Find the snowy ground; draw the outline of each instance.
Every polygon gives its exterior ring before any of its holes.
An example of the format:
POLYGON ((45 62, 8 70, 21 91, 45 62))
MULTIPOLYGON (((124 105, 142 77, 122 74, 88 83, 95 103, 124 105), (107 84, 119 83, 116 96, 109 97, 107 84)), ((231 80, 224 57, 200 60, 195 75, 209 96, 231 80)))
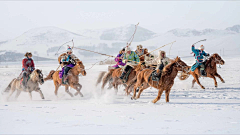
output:
MULTIPOLYGON (((113 90, 107 90, 103 95, 99 86, 95 88, 95 82, 99 72, 107 69, 106 65, 98 65, 87 71, 87 76, 80 78, 80 82, 83 86, 82 91, 85 97, 81 98, 79 96, 72 98, 65 92, 62 86, 59 91, 59 98, 57 99, 54 94, 54 86, 52 81, 47 81, 41 86, 45 99, 41 99, 38 93, 33 92, 33 100, 31 101, 27 93, 22 92, 18 99, 14 100, 15 93, 9 101, 6 101, 6 95, 0 95, 0 134, 64 134, 105 134, 109 133, 126 134, 130 134, 134 133, 141 134, 151 133, 160 134, 182 134, 186 133, 191 134, 240 134, 240 72, 239 70, 240 64, 239 56, 236 58, 224 57, 226 64, 221 69, 217 69, 219 73, 223 78, 227 82, 223 84, 218 78, 218 88, 214 88, 214 84, 213 80, 208 78, 200 79, 201 83, 207 88, 203 91, 196 83, 195 88, 191 88, 192 76, 184 81, 180 81, 177 77, 170 94, 170 103, 165 103, 165 95, 163 94, 161 100, 154 104, 150 103, 157 96, 157 90, 153 88, 143 91, 141 98, 137 100, 130 100, 130 97, 124 96, 122 87, 116 96, 113 90)), ((2 91, 6 87, 10 80, 18 75, 21 69, 20 63, 8 63, 7 67, 5 63, 0 63, 0 89, 2 91)), ((40 63, 36 63, 37 67, 43 70, 44 75, 47 75, 51 69, 56 69, 58 64, 50 62, 46 64, 40 63)), ((193 64, 193 58, 182 59, 189 65, 193 64)), ((92 64, 85 64, 87 69, 92 64)), ((75 92, 72 88, 71 93, 75 92)))

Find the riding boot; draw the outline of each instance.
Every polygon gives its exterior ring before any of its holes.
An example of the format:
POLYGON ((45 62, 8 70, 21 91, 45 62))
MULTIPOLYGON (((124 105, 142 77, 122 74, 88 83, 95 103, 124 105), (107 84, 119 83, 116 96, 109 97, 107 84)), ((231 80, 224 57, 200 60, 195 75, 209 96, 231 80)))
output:
POLYGON ((205 70, 200 70, 202 76, 206 76, 206 74, 205 70))
POLYGON ((132 66, 127 65, 119 78, 122 80, 124 79, 122 78, 124 78, 126 74, 129 70, 131 67, 132 66))
POLYGON ((22 80, 23 89, 26 90, 27 88, 27 74, 25 73, 23 73, 23 82, 22 80))
POLYGON ((122 80, 123 80, 123 79, 126 74, 126 72, 124 70, 119 78, 122 80))
POLYGON ((66 79, 66 75, 64 74, 62 78, 62 84, 66 84, 66 81, 65 83, 66 79))

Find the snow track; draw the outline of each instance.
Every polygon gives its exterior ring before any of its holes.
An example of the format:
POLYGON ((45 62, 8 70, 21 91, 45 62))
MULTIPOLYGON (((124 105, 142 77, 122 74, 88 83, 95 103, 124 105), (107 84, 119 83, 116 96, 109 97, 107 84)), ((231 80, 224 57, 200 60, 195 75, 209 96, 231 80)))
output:
MULTIPOLYGON (((240 76, 239 71, 240 63, 238 58, 223 57, 226 63, 218 72, 224 79, 227 83, 223 83, 218 79, 218 88, 215 88, 213 80, 209 78, 200 79, 200 83, 207 88, 205 90, 201 89, 196 83, 194 88, 191 88, 192 76, 184 81, 180 81, 177 77, 170 94, 170 103, 166 103, 164 92, 161 98, 155 105, 150 102, 157 96, 157 90, 152 87, 142 92, 140 99, 136 100, 132 100, 128 97, 124 96, 123 88, 120 89, 116 96, 114 90, 106 90, 101 94, 100 86, 95 87, 96 80, 99 72, 107 69, 106 65, 98 65, 87 71, 87 76, 80 78, 80 82, 83 86, 82 91, 84 97, 77 96, 72 98, 65 92, 63 87, 60 88, 58 93, 59 97, 57 99, 54 94, 54 86, 52 81, 45 82, 41 87, 45 100, 41 99, 38 93, 33 92, 33 99, 31 102, 28 93, 22 92, 18 99, 14 100, 14 93, 10 100, 6 101, 6 95, 0 95, 0 134, 37 134, 101 134, 113 133, 124 134, 143 134, 147 133, 164 134, 197 134, 236 134, 240 133, 240 76)), ((1 92, 13 78, 19 75, 21 68, 18 63, 9 65, 6 68, 6 63, 1 63, 0 68, 0 76, 1 80, 0 85, 1 92)), ((56 69, 57 65, 53 64, 48 65, 41 63, 36 63, 37 67, 43 70, 44 75, 47 75, 51 69, 56 69)), ((191 59, 182 59, 189 65, 193 64, 191 59)), ((89 64, 85 64, 86 68, 92 66, 89 64)), ((75 90, 71 89, 70 92, 75 93, 75 90)))

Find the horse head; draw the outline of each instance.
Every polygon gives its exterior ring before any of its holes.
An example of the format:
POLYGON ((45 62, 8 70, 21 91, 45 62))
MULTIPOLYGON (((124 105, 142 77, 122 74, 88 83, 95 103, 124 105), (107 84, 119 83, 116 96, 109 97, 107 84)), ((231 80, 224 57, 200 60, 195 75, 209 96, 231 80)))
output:
POLYGON ((176 60, 172 63, 176 63, 176 66, 175 66, 178 71, 182 71, 184 73, 188 73, 188 72, 190 68, 190 66, 189 66, 184 62, 180 59, 181 58, 177 56, 175 59, 176 60))
POLYGON ((225 63, 225 62, 221 57, 221 56, 216 53, 212 55, 213 60, 217 63, 215 64, 219 64, 224 65, 225 63))
POLYGON ((31 73, 30 78, 34 80, 35 81, 39 82, 41 86, 43 83, 44 83, 42 71, 38 69, 35 70, 31 73))
POLYGON ((84 76, 86 76, 85 66, 83 65, 82 61, 78 61, 76 65, 77 67, 77 71, 79 72, 84 76))

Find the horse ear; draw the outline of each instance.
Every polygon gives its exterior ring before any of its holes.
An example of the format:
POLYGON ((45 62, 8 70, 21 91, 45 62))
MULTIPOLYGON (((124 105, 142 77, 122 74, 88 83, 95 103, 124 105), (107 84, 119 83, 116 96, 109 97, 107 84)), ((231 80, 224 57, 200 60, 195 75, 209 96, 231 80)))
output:
POLYGON ((78 61, 77 63, 78 65, 82 64, 82 61, 78 61))

